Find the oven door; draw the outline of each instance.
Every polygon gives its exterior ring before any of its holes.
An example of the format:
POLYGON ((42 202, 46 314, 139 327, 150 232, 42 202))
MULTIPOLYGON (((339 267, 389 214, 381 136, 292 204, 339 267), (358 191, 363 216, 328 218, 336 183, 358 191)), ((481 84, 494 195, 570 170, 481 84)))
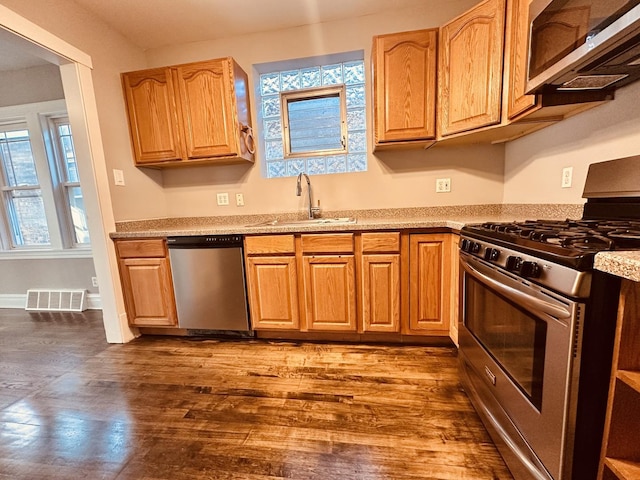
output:
POLYGON ((483 420, 492 422, 505 443, 520 460, 529 474, 525 477, 563 479, 563 459, 572 453, 572 430, 570 418, 575 415, 575 399, 571 395, 575 390, 578 374, 575 359, 580 341, 579 312, 584 311, 580 304, 506 272, 461 251, 462 291, 462 322, 459 342, 463 380, 478 410, 484 410, 483 420))

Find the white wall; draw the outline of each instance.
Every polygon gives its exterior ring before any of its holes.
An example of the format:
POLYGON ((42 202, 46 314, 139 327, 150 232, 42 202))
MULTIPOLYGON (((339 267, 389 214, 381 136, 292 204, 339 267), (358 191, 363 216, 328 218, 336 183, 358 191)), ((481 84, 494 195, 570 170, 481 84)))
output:
POLYGON ((600 106, 508 144, 506 148, 504 196, 504 203, 582 203, 581 198, 588 167, 591 163, 640 154, 640 110, 637 105, 640 94, 640 82, 619 89, 615 95, 615 100, 600 106), (573 166, 573 187, 566 189, 560 188, 562 167, 573 166))
POLYGON ((9 106, 63 99, 64 94, 58 66, 51 64, 37 66, 11 71, 0 71, 0 106, 9 106))

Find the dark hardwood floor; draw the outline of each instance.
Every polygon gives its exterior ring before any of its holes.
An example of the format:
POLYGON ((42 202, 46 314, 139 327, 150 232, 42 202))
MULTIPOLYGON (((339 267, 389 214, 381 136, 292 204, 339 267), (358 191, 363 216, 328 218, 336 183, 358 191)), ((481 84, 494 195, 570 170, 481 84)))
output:
POLYGON ((30 314, 17 310, 0 310, 0 479, 164 479, 321 480, 512 479, 506 467, 458 383, 455 349, 443 347, 340 345, 254 341, 221 341, 147 336, 125 345, 106 345, 99 311, 82 314, 30 314))

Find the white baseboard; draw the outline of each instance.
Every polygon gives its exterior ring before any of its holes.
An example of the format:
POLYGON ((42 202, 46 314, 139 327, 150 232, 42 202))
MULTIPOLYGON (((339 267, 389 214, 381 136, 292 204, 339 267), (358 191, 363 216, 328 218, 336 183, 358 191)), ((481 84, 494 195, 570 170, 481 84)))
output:
MULTIPOLYGON (((26 304, 27 295, 26 294, 0 294, 0 308, 5 308, 24 309, 26 304)), ((86 296, 86 303, 87 309, 101 310, 101 298, 99 293, 88 293, 86 296)))

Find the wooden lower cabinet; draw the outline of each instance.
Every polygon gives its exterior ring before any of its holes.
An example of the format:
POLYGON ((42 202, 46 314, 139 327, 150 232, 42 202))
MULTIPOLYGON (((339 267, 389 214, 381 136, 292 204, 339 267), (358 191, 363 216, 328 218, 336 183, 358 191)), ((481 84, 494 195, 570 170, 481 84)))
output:
POLYGON ((455 312, 454 298, 457 298, 452 275, 452 257, 457 255, 450 233, 426 233, 414 234, 397 232, 376 232, 249 236, 245 238, 246 271, 250 310, 253 328, 257 330, 284 330, 300 332, 360 334, 400 340, 402 335, 447 337, 456 334, 455 330, 450 331, 450 314, 455 312))
POLYGON ((312 331, 350 331, 355 332, 357 328, 356 315, 356 300, 355 259, 353 255, 304 255, 303 260, 304 284, 304 295, 307 330, 312 331))
POLYGON ((460 239, 459 235, 451 235, 451 251, 450 255, 451 261, 451 274, 450 283, 451 287, 450 302, 450 326, 449 331, 450 337, 455 344, 458 345, 458 328, 460 308, 460 303, 459 299, 460 287, 459 270, 460 272, 459 255, 459 245, 460 239))
POLYGON ((177 323, 177 318, 170 265, 164 239, 150 239, 148 240, 124 240, 116 242, 116 247, 127 315, 129 324, 133 326, 168 327, 175 327, 177 323))
POLYGON ((246 262, 247 282, 251 312, 251 320, 254 329, 298 329, 300 325, 299 318, 296 265, 295 256, 289 256, 248 257, 246 262))
POLYGON ((400 254, 364 254, 362 258, 362 304, 363 332, 398 332, 400 324, 400 254))
POLYGON ((409 315, 407 333, 411 334, 432 335, 449 335, 450 315, 451 267, 451 234, 412 234, 409 239, 409 315))

